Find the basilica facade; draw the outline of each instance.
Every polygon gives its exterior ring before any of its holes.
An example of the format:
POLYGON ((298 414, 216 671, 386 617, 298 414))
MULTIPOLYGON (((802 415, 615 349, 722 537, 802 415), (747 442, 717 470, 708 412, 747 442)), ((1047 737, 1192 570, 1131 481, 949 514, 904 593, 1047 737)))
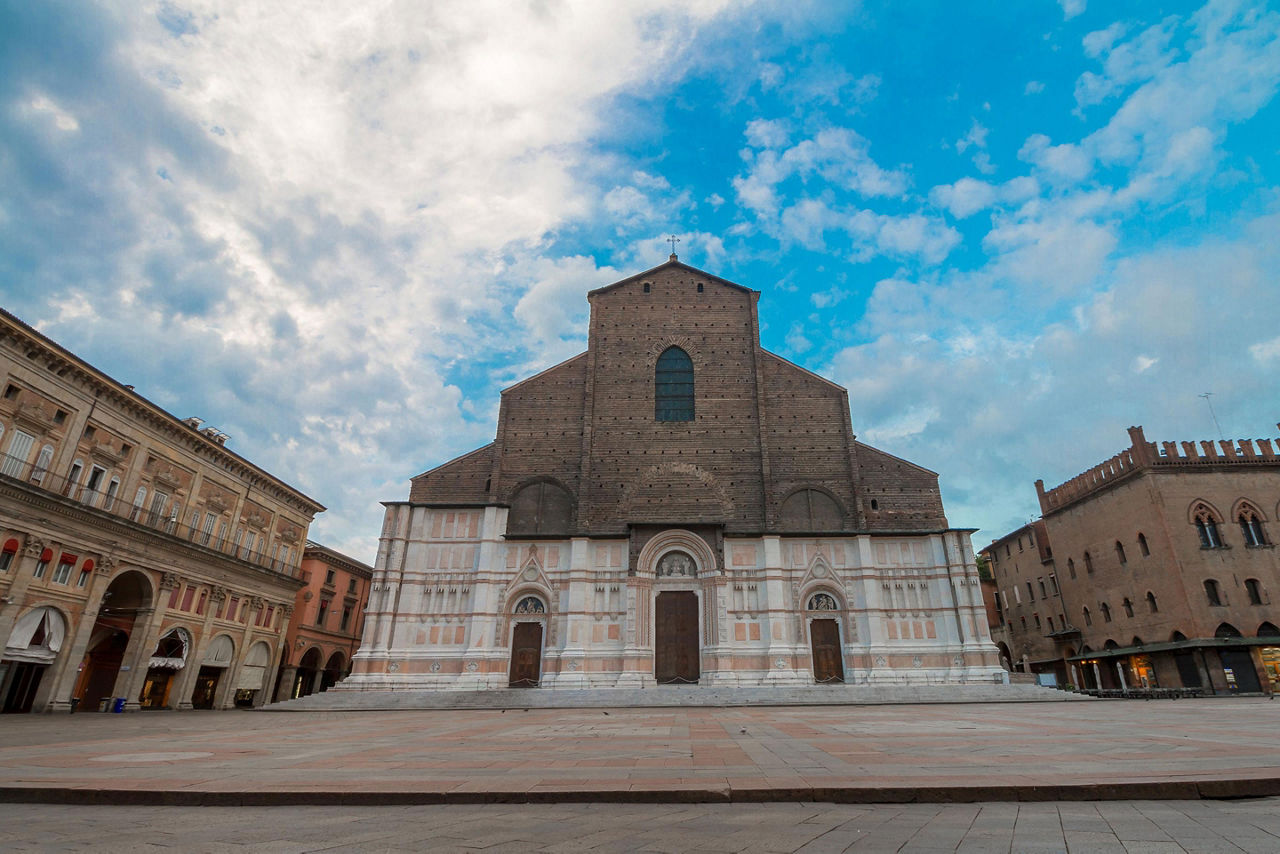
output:
POLYGON ((664 265, 588 293, 591 311, 587 351, 503 391, 495 441, 413 478, 407 500, 387 503, 360 652, 340 690, 633 687, 686 682, 706 685, 925 684, 999 681, 1003 673, 989 636, 968 530, 952 528, 945 517, 935 473, 855 440, 846 390, 760 347, 757 292, 686 265, 673 256, 664 265))

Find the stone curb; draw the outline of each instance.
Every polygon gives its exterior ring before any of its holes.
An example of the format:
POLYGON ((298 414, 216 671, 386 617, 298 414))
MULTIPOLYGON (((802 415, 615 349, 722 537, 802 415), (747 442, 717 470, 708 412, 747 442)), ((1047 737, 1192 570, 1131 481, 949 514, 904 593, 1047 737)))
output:
POLYGON ((1191 781, 1138 781, 1125 783, 892 787, 752 787, 706 786, 684 788, 612 789, 608 788, 446 792, 420 791, 249 791, 151 790, 17 786, 0 786, 0 803, 123 806, 374 806, 569 803, 761 803, 796 802, 853 804, 1102 801, 1131 800, 1187 800, 1267 797, 1280 795, 1280 777, 1191 781))

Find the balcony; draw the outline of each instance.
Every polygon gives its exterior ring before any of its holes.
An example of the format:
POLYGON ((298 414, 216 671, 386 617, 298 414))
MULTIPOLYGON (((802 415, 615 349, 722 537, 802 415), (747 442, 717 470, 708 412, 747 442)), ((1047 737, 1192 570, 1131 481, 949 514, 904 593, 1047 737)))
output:
POLYGON ((183 524, 177 517, 167 512, 152 512, 141 506, 133 506, 112 491, 90 490, 61 476, 56 476, 49 470, 7 455, 0 455, 0 481, 16 482, 25 487, 76 503, 132 524, 139 525, 159 533, 289 577, 299 577, 300 569, 279 559, 272 559, 267 552, 239 547, 229 538, 219 541, 213 532, 183 524))

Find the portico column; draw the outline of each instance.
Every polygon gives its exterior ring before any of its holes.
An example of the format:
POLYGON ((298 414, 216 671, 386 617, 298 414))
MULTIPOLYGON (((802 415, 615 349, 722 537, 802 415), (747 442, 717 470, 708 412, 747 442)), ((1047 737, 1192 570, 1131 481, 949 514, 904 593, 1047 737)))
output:
POLYGON ((79 665, 83 660, 89 644, 107 586, 106 580, 115 572, 116 563, 109 558, 104 558, 95 568, 89 583, 87 600, 79 623, 75 628, 59 670, 51 675, 54 686, 50 710, 57 711, 69 709, 75 684, 79 677, 79 665))
POLYGON ((1127 690, 1127 685, 1124 674, 1122 662, 1118 659, 1115 659, 1115 665, 1122 690, 1127 690))
POLYGON ((158 639, 152 636, 161 619, 162 609, 158 607, 136 610, 133 630, 130 635, 112 691, 112 698, 126 698, 125 710, 136 711, 140 706, 138 695, 147 671, 146 665, 158 639))

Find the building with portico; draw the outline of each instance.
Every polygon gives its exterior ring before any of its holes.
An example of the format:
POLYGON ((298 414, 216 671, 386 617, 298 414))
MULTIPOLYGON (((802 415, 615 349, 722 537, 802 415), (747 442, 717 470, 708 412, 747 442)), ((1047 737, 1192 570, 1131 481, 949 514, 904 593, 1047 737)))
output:
POLYGON ((300 586, 299 569, 309 524, 322 505, 227 448, 227 435, 193 418, 180 420, 6 312, 0 311, 0 637, 5 641, 0 666, 0 699, 6 712, 101 709, 118 703, 125 708, 222 708, 265 703, 281 657, 283 635, 300 586))

